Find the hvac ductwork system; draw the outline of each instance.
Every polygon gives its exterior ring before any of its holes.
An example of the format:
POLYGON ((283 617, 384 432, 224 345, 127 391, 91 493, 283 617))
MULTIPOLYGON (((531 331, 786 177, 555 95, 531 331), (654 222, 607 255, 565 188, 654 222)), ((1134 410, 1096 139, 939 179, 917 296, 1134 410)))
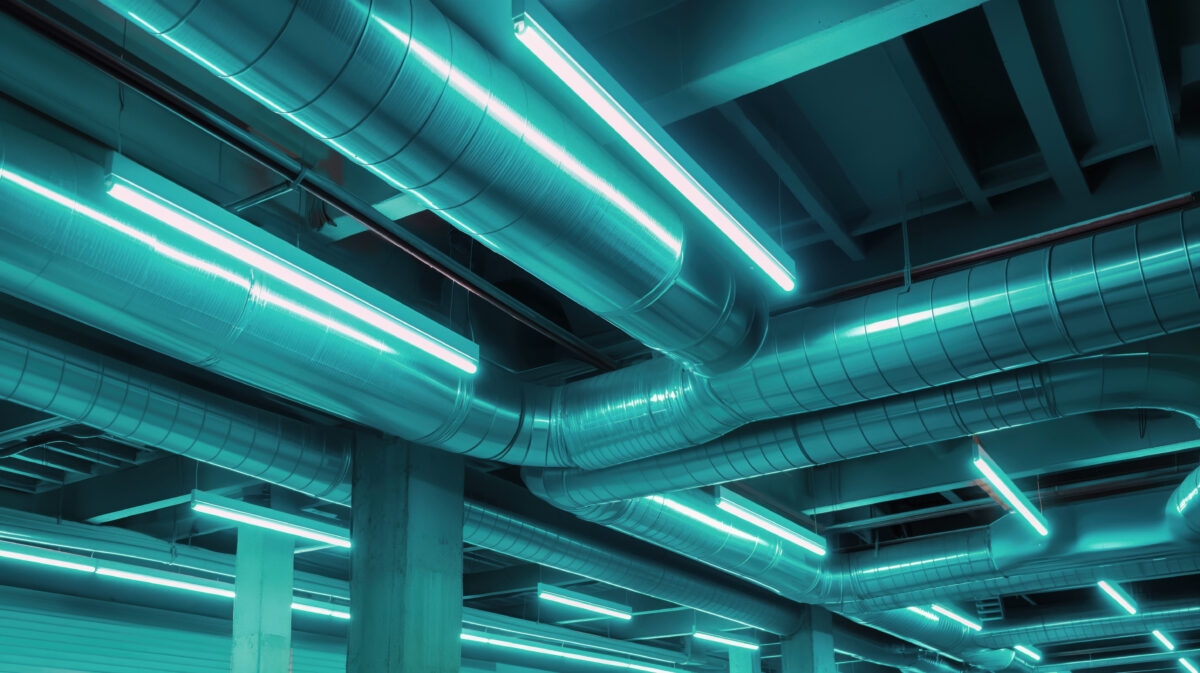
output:
POLYGON ((714 263, 689 235, 683 221, 665 202, 427 0, 388 3, 272 0, 266 2, 105 0, 112 9, 397 188, 419 197, 444 219, 648 345, 709 373, 742 366, 762 342, 766 317, 761 288, 740 287, 731 266, 714 263))
POLYGON ((988 629, 974 635, 973 639, 979 646, 1001 648, 1008 647, 1015 643, 1035 645, 1103 639, 1146 634, 1157 628, 1166 631, 1185 631, 1200 628, 1200 607, 1195 600, 1181 600, 1152 604, 1142 603, 1136 615, 1116 614, 1110 609, 1082 613, 1078 610, 1059 611, 1040 610, 1037 618, 1019 620, 1007 619, 1002 623, 989 625, 988 629))

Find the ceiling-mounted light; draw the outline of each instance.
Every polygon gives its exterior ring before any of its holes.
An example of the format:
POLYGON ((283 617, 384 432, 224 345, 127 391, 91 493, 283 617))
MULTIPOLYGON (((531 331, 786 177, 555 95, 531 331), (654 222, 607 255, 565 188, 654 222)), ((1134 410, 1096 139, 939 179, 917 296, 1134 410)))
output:
POLYGON ((172 576, 166 573, 133 571, 110 567, 100 566, 95 570, 98 575, 198 593, 231 598, 235 597, 235 591, 228 585, 221 586, 221 583, 200 581, 196 578, 180 579, 184 576, 172 576))
POLYGON ((947 608, 940 605, 935 604, 930 606, 932 610, 957 622, 966 627, 974 631, 981 631, 983 626, 947 608))
POLYGON ((1153 630, 1152 635, 1169 651, 1173 651, 1176 649, 1174 644, 1165 633, 1159 630, 1153 630))
POLYGON ((817 534, 724 487, 717 487, 717 507, 753 525, 801 547, 819 556, 826 555, 826 540, 817 534))
POLYGON ((1023 645, 1016 645, 1013 649, 1035 661, 1040 661, 1042 658, 1042 654, 1034 648, 1023 645))
POLYGON ((1003 500, 1023 517, 1040 535, 1045 536, 1049 534, 1048 522, 1045 518, 1011 480, 988 455, 976 439, 974 443, 973 456, 973 465, 995 489, 1003 500))
POLYGON ((346 610, 341 610, 325 605, 298 601, 294 601, 291 605, 291 609, 299 611, 331 617, 346 620, 350 619, 350 613, 346 610))
POLYGON ((1179 658, 1179 663, 1191 673, 1200 673, 1195 666, 1189 659, 1185 658, 1179 658))
POLYGON ((0 558, 54 567, 64 569, 90 573, 95 571, 96 566, 85 557, 9 542, 0 542, 0 558))
POLYGON ((632 616, 632 608, 608 601, 558 587, 539 583, 538 588, 538 598, 623 620, 630 620, 632 616))
POLYGON ((351 548, 351 543, 348 530, 251 504, 201 491, 192 491, 191 508, 197 512, 222 518, 243 524, 268 529, 342 548, 351 548))
MULTIPOLYGON (((629 145, 639 155, 706 218, 756 266, 784 291, 790 292, 796 288, 796 278, 791 268, 795 263, 784 254, 772 252, 735 217, 696 179, 630 111, 636 105, 596 64, 586 68, 562 45, 570 36, 558 26, 554 28, 557 38, 547 29, 554 21, 547 12, 539 12, 540 21, 527 10, 518 13, 514 18, 514 31, 519 41, 524 45, 629 145), (611 81, 606 87, 597 81, 597 75, 611 81), (624 105, 618 102, 614 93, 628 101, 624 105)), ((654 123, 641 111, 640 115, 650 124, 654 123)), ((584 57, 582 50, 576 49, 580 58, 584 57)))
POLYGON ((653 502, 657 503, 717 530, 750 542, 762 542, 762 540, 733 526, 668 497, 652 495, 644 497, 653 502))
POLYGON ((113 198, 142 212, 173 230, 172 234, 202 244, 208 251, 199 258, 159 240, 159 236, 141 230, 90 209, 85 215, 149 244, 155 252, 189 264, 229 281, 249 286, 249 280, 209 259, 225 256, 279 281, 301 293, 306 299, 296 301, 267 292, 259 292, 261 300, 385 352, 396 352, 387 342, 397 345, 396 340, 434 357, 468 374, 474 374, 478 368, 478 359, 462 347, 455 346, 430 332, 436 324, 414 312, 406 321, 322 279, 261 247, 214 221, 244 223, 240 219, 167 181, 116 154, 107 192, 113 198))
POLYGON ((646 673, 678 673, 668 669, 639 663, 632 660, 615 659, 607 656, 599 656, 580 650, 575 650, 558 647, 547 647, 529 642, 505 638, 498 638, 489 633, 463 629, 460 636, 462 640, 536 654, 630 670, 646 673))
POLYGON ((692 637, 698 639, 708 641, 732 647, 754 651, 759 650, 759 645, 755 643, 704 632, 693 632, 692 637))
POLYGON ((1103 591, 1127 612, 1132 615, 1137 613, 1137 609, 1136 602, 1122 589, 1117 585, 1102 580, 1098 582, 1099 588, 1103 591))
POLYGON ((911 606, 906 609, 915 613, 931 621, 935 622, 940 621, 940 618, 935 614, 931 612, 915 606, 911 606))

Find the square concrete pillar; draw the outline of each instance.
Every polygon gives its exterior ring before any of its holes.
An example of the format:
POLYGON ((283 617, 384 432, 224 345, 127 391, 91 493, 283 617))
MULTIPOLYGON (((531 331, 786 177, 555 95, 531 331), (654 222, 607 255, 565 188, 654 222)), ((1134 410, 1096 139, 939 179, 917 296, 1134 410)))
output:
POLYGON ((289 673, 291 669, 291 608, 293 593, 294 540, 292 536, 252 526, 240 526, 238 532, 233 620, 232 673, 289 673))
POLYGON ((819 606, 804 606, 802 624, 800 630, 782 640, 781 660, 783 673, 836 673, 832 627, 832 614, 826 609, 819 606))
POLYGON ((742 648, 730 647, 729 654, 730 673, 761 673, 761 660, 759 651, 753 651, 742 648))
POLYGON ((358 438, 353 460, 351 599, 347 673, 459 673, 461 654, 463 487, 464 465, 461 457, 447 452, 398 441, 363 435, 358 438))

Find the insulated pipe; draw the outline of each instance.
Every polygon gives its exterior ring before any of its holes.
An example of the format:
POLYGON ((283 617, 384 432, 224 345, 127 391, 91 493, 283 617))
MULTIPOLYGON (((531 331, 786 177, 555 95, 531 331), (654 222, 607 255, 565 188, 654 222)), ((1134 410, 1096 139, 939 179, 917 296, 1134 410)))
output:
MULTIPOLYGON (((1053 673, 1063 671, 1076 671, 1109 668, 1116 670, 1128 670, 1132 667, 1148 663, 1167 661, 1173 661, 1182 658, 1200 657, 1200 648, 1182 650, 1158 652, 1146 654, 1101 658, 1097 658, 1049 664, 1037 667, 1038 672, 1053 673)), ((1172 664, 1170 670, 1175 670, 1179 667, 1172 664)))
POLYGON ((1099 356, 1055 362, 942 387, 834 409, 753 424, 703 445, 596 470, 524 470, 524 480, 533 492, 562 508, 570 510, 607 502, 719 484, 828 463, 1079 414, 1120 409, 1156 408, 1200 418, 1200 359, 1188 356, 1148 354, 1099 356))
POLYGON ((1177 487, 1168 500, 1166 507, 1166 515, 1169 527, 1181 538, 1194 542, 1200 542, 1200 467, 1194 471, 1177 487))
POLYGON ((980 646, 998 648, 1010 647, 1014 644, 1039 645, 1068 642, 1076 642, 1136 635, 1145 635, 1156 629, 1167 631, 1184 631, 1200 628, 1200 606, 1194 598, 1158 603, 1140 603, 1137 615, 1117 614, 1110 608, 1080 614, 1077 609, 1047 612, 1043 607, 1036 617, 1019 620, 1007 619, 999 624, 989 624, 989 628, 973 636, 973 641, 980 646))
POLYGON ((644 343, 711 374, 743 365, 761 344, 767 320, 763 292, 738 286, 735 269, 712 259, 690 239, 682 220, 661 198, 427 0, 385 2, 312 0, 252 2, 233 0, 103 0, 107 6, 392 185, 418 197, 449 222, 644 343))

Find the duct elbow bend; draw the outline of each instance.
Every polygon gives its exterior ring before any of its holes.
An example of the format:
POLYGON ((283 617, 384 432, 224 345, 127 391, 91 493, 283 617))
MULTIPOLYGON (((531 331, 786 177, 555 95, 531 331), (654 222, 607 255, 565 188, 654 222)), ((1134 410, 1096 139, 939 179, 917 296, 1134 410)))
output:
POLYGON ((1188 475, 1180 485, 1172 493, 1168 499, 1165 510, 1165 514, 1169 530, 1177 539, 1200 543, 1200 467, 1188 475))

